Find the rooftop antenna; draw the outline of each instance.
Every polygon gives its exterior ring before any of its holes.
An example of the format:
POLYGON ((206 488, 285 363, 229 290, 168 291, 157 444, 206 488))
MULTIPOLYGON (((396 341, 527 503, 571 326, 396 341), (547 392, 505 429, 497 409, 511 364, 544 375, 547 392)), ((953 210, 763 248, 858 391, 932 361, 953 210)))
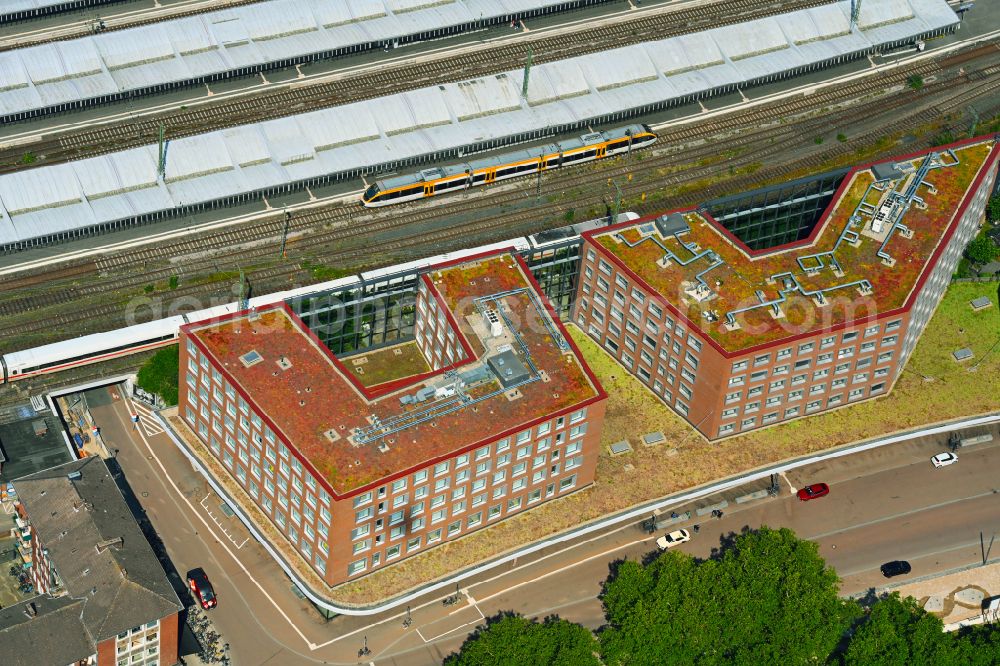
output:
POLYGON ((524 70, 522 90, 522 97, 526 99, 527 98, 531 66, 533 61, 533 50, 530 45, 528 48, 527 58, 524 70))

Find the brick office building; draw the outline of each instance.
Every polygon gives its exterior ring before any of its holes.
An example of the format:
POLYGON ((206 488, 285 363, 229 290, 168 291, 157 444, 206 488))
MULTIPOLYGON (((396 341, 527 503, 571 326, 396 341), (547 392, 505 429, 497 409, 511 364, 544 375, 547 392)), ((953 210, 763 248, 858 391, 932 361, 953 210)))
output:
POLYGON ((706 213, 694 210, 655 216, 586 232, 574 317, 584 330, 703 435, 712 439, 819 412, 887 393, 900 373, 944 291, 965 246, 979 228, 996 176, 997 153, 993 140, 976 139, 932 152, 851 170, 807 239, 754 252, 706 213))
POLYGON ((0 662, 7 664, 82 664, 102 666, 172 666, 178 662, 180 602, 163 568, 140 529, 102 458, 89 457, 19 478, 13 482, 18 495, 17 512, 30 531, 33 581, 39 596, 0 609, 0 662))
POLYGON ((415 300, 414 340, 341 360, 285 305, 182 328, 179 414, 296 550, 330 584, 338 584, 592 483, 594 476, 606 397, 559 322, 550 316, 548 305, 522 260, 507 254, 493 254, 458 264, 435 266, 421 276, 415 300))

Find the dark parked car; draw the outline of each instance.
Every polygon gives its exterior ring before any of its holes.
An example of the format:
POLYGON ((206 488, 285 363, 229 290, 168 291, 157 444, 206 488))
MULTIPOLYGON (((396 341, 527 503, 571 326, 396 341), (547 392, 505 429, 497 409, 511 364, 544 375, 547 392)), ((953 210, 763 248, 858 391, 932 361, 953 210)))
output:
POLYGON ((881 565, 881 573, 887 578, 908 574, 911 572, 911 565, 906 561, 900 561, 891 561, 881 565))
POLYGON ((805 501, 822 497, 829 494, 829 486, 823 482, 806 486, 797 491, 797 495, 800 500, 805 501))
POLYGON ((195 599, 199 602, 203 609, 214 608, 217 604, 217 599, 213 588, 204 571, 199 567, 188 572, 187 577, 188 585, 195 599))

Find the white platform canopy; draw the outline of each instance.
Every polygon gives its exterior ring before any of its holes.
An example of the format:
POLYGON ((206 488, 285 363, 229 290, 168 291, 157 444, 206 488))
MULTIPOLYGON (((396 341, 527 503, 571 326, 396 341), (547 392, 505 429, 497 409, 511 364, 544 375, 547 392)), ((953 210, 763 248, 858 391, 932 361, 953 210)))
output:
MULTIPOLYGON (((67 229, 90 227, 213 201, 221 201, 272 188, 445 154, 489 142, 510 142, 512 136, 541 136, 557 126, 578 126, 700 94, 820 64, 882 46, 872 35, 890 34, 890 43, 948 27, 958 21, 943 0, 893 0, 886 4, 899 20, 884 7, 871 14, 875 27, 849 30, 848 1, 752 22, 754 37, 736 38, 742 32, 728 27, 620 48, 600 54, 537 65, 532 71, 527 100, 521 97, 522 70, 442 85, 171 141, 168 145, 166 177, 157 179, 158 147, 152 145, 103 156, 0 176, 0 246, 13 244, 67 229)), ((0 81, 17 81, 18 73, 0 71, 0 81)))
MULTIPOLYGON (((8 116, 130 91, 173 87, 213 75, 238 74, 243 70, 265 64, 305 58, 313 54, 375 46, 426 33, 446 34, 449 28, 554 8, 566 4, 564 0, 267 0, 247 5, 54 43, 0 52, 0 114, 8 116), (84 76, 95 77, 83 86, 52 86, 53 80, 74 82, 84 76), (29 90, 10 90, 12 85, 29 90)), ((33 5, 45 0, 0 0, 0 16, 11 2, 33 5)))

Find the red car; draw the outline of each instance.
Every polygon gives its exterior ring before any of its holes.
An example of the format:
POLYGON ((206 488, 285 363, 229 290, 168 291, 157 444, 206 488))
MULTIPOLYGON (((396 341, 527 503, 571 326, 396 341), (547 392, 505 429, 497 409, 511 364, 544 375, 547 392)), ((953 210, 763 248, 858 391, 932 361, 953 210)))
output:
POLYGON ((806 486, 797 491, 797 495, 800 500, 805 501, 822 497, 829 494, 829 486, 823 482, 806 486))
POLYGON ((203 609, 209 609, 217 606, 217 599, 213 588, 204 571, 200 567, 188 572, 187 577, 188 584, 194 598, 199 602, 203 609))

